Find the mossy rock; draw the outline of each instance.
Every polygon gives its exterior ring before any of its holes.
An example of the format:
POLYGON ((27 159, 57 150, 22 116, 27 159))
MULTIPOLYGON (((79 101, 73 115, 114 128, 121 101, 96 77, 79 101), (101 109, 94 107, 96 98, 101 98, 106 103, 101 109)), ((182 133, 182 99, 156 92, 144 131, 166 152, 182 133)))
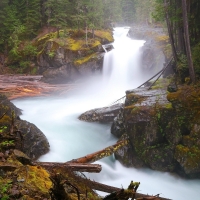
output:
POLYGON ((175 151, 175 158, 179 163, 180 165, 183 169, 185 173, 188 177, 193 177, 194 179, 194 175, 198 175, 196 176, 200 177, 200 164, 199 159, 200 161, 200 148, 199 148, 195 146, 189 147, 180 144, 176 146, 175 151))
POLYGON ((163 144, 158 144, 160 145, 152 146, 148 147, 142 154, 143 160, 145 160, 145 163, 153 169, 155 170, 162 171, 169 171, 171 172, 175 170, 176 164, 174 157, 174 147, 169 145, 163 144))

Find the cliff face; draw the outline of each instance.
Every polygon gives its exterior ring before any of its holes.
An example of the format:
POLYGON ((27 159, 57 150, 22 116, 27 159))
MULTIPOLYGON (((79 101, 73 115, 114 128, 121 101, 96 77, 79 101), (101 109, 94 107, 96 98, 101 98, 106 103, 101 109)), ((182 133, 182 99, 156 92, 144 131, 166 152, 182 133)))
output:
POLYGON ((117 121, 122 122, 123 120, 123 125, 121 135, 126 134, 130 141, 129 147, 122 149, 116 153, 116 158, 118 159, 124 164, 128 166, 142 167, 146 166, 155 170, 175 172, 190 178, 195 178, 200 177, 200 127, 199 115, 200 109, 199 104, 200 106, 200 89, 187 86, 181 86, 176 92, 170 93, 166 92, 166 90, 158 89, 150 90, 142 89, 138 89, 126 92, 126 99, 123 111, 115 120, 112 127, 112 133, 117 136, 119 136, 119 126, 116 132, 115 126, 117 121))
POLYGON ((43 81, 54 83, 70 82, 81 78, 90 76, 101 71, 103 63, 103 59, 104 51, 102 47, 103 44, 107 44, 113 42, 112 31, 102 31, 98 30, 94 31, 94 35, 88 31, 87 37, 88 39, 86 41, 86 33, 81 30, 69 30, 66 32, 60 31, 60 37, 58 38, 56 32, 47 34, 35 40, 34 45, 37 46, 39 52, 37 58, 37 62, 39 66, 40 71, 43 75, 43 81))

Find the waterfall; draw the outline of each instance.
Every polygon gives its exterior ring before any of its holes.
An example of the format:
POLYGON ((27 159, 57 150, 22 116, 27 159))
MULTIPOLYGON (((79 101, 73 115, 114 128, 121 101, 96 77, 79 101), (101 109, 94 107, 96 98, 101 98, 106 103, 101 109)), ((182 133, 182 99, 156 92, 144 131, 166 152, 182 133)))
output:
POLYGON ((114 49, 111 51, 105 54, 104 61, 103 70, 104 82, 105 80, 107 84, 107 88, 108 86, 110 90, 116 90, 124 92, 125 91, 129 89, 133 89, 134 88, 140 84, 145 80, 140 66, 141 51, 141 47, 144 45, 145 41, 141 40, 132 40, 128 37, 127 36, 129 29, 130 28, 115 28, 114 31, 114 44, 113 42, 114 49))
MULTIPOLYGON (((128 28, 115 28, 114 33, 115 42, 113 44, 115 49, 105 54, 103 77, 94 77, 81 85, 79 89, 70 92, 65 96, 27 98, 14 100, 13 103, 19 108, 23 110, 21 118, 33 123, 44 132, 51 146, 50 152, 40 158, 41 161, 46 161, 65 162, 88 154, 102 149, 114 143, 118 140, 110 134, 110 124, 90 123, 77 120, 78 116, 87 110, 108 105, 112 102, 125 95, 125 90, 135 88, 146 80, 146 76, 141 69, 140 62, 140 57, 141 53, 140 48, 144 45, 144 41, 140 41, 132 40, 126 36, 128 32, 128 28)), ((101 173, 97 174, 86 174, 93 179, 103 183, 122 188, 126 188, 129 184, 131 180, 141 182, 138 192, 142 193, 155 194, 161 194, 161 196, 175 200, 182 200, 188 198, 195 199, 199 199, 199 192, 200 180, 185 180, 179 177, 166 173, 158 172, 147 169, 124 168, 119 162, 115 160, 114 155, 96 162, 101 164, 103 169, 101 173)))

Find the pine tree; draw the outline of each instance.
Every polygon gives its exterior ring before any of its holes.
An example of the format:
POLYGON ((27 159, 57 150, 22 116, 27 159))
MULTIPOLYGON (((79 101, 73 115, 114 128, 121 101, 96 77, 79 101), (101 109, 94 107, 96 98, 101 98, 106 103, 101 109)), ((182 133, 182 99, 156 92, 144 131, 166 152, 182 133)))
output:
POLYGON ((18 18, 17 7, 14 5, 9 5, 9 2, 7 1, 2 1, 1 4, 2 6, 0 12, 0 43, 1 51, 3 51, 7 54, 9 50, 8 47, 9 43, 9 39, 12 34, 16 29, 16 27, 18 27, 22 25, 19 19, 18 18))
MULTIPOLYGON (((66 27, 67 25, 68 12, 70 7, 70 2, 67 0, 49 0, 45 2, 45 10, 47 17, 47 25, 49 26, 53 26, 57 27, 58 33, 59 33, 59 29, 62 28, 66 27)), ((59 34, 57 35, 59 36, 59 34)))

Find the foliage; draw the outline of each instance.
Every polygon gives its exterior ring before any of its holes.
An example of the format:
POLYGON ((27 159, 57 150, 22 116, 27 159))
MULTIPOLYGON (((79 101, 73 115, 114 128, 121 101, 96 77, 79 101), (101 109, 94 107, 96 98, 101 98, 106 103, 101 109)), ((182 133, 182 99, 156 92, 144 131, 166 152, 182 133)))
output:
POLYGON ((195 82, 195 75, 199 77, 200 70, 199 65, 198 50, 198 45, 200 41, 199 35, 200 33, 200 25, 198 20, 200 19, 199 14, 200 5, 197 0, 191 1, 181 0, 174 1, 164 0, 155 0, 155 9, 153 13, 154 20, 161 22, 166 25, 167 25, 167 29, 169 34, 171 47, 177 70, 179 77, 179 79, 184 80, 186 76, 190 76, 191 81, 195 82), (190 47, 192 50, 192 54, 193 58, 191 59, 190 47), (163 22, 165 18, 166 24, 163 22), (194 67, 192 66, 194 61, 194 67), (186 24, 188 20, 188 25, 186 24))
POLYGON ((200 42, 196 44, 192 49, 192 56, 195 70, 197 77, 200 78, 200 58, 199 54, 200 50, 200 42))
POLYGON ((11 180, 7 180, 6 178, 6 180, 0 177, 0 192, 1 200, 9 200, 9 195, 7 194, 9 189, 10 189, 10 188, 12 184, 11 185, 12 181, 11 180))

